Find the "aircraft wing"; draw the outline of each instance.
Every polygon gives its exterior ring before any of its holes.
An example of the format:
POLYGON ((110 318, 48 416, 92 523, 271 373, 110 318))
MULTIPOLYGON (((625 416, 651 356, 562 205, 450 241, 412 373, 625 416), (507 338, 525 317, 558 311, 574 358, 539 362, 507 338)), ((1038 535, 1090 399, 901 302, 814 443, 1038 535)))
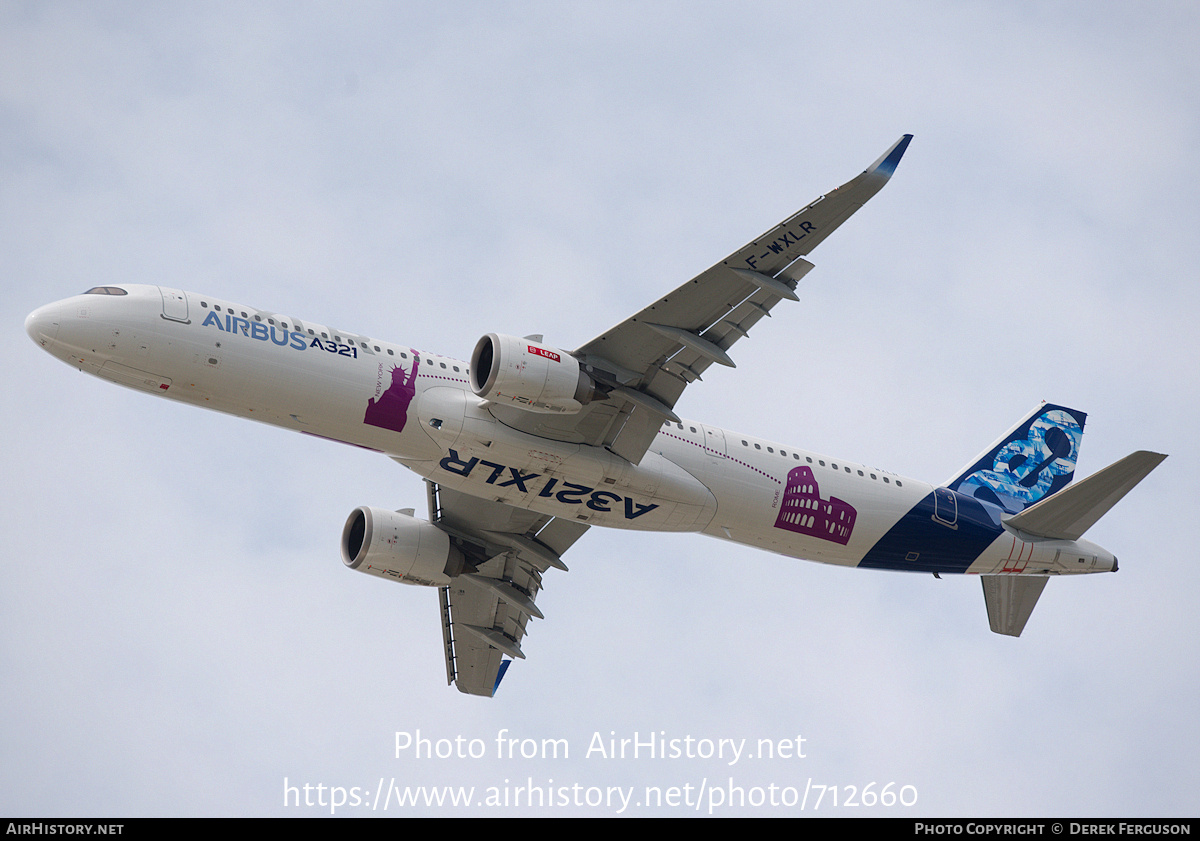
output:
POLYGON ((567 571, 560 557, 588 528, 587 524, 556 518, 475 497, 428 482, 430 521, 446 532, 476 561, 475 570, 455 577, 450 585, 440 589, 441 617, 447 677, 463 693, 492 697, 510 661, 502 656, 524 659, 520 646, 529 619, 543 617, 534 602, 542 586, 542 577, 550 566, 567 571))
POLYGON ((678 421, 672 409, 687 384, 698 379, 712 363, 735 366, 727 351, 782 299, 798 300, 794 291, 800 278, 814 266, 803 258, 886 184, 910 142, 912 135, 904 135, 861 175, 818 199, 666 296, 579 348, 574 355, 602 388, 609 390, 607 398, 587 404, 580 413, 568 415, 531 414, 515 407, 492 406, 493 413, 505 424, 543 437, 605 447, 636 464, 643 456, 666 419, 678 421))

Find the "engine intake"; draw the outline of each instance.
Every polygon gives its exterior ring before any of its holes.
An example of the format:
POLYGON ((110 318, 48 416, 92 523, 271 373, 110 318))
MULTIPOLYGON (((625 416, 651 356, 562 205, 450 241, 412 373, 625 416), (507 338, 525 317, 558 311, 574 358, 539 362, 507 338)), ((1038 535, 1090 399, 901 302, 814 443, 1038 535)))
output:
POLYGON ((570 354, 529 339, 491 333, 480 338, 471 357, 470 378, 472 389, 477 396, 496 403, 518 407, 530 412, 570 414, 576 413, 596 396, 595 382, 580 367, 578 361, 570 354))
POLYGON ((447 534, 432 524, 404 513, 362 506, 354 510, 347 519, 341 538, 342 560, 348 568, 412 585, 443 586, 463 570, 465 560, 461 551, 452 545, 447 534))

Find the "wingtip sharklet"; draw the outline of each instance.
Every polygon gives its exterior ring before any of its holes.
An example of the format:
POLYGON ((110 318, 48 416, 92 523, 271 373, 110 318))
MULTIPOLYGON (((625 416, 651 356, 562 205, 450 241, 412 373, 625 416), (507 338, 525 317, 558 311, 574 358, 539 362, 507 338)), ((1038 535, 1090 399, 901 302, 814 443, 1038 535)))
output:
POLYGON ((888 179, 893 175, 897 166, 913 137, 913 134, 905 134, 891 147, 870 167, 865 171, 869 174, 878 174, 888 179))

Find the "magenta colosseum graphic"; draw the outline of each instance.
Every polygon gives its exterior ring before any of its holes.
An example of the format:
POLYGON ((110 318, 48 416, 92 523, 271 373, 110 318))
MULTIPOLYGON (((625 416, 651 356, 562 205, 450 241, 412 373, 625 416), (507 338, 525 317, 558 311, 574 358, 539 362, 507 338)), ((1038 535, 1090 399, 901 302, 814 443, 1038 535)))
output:
POLYGON ((811 467, 799 466, 789 472, 785 492, 774 527, 846 545, 853 530, 857 512, 854 507, 842 500, 832 497, 828 500, 821 499, 817 483, 811 467))
POLYGON ((391 384, 380 395, 383 379, 383 364, 380 365, 380 376, 376 396, 369 399, 363 423, 399 432, 404 429, 410 404, 415 394, 415 385, 419 364, 419 354, 413 349, 413 362, 411 371, 407 372, 400 366, 396 366, 391 369, 391 384))

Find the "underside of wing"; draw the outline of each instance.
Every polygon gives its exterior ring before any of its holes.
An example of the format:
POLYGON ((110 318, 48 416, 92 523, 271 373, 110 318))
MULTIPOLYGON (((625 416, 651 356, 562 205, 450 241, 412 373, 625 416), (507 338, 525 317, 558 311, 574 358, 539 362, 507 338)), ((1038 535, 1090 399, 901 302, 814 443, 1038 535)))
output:
POLYGON ((589 527, 584 524, 554 518, 496 502, 480 499, 428 482, 430 520, 475 557, 474 569, 453 577, 449 586, 440 589, 441 616, 447 677, 463 693, 492 697, 511 658, 524 659, 521 644, 530 619, 543 617, 535 602, 546 570, 553 567, 566 571, 560 557, 589 527))
POLYGON ((672 410, 687 384, 699 379, 711 364, 735 366, 727 351, 783 299, 798 300, 794 288, 812 264, 802 258, 884 186, 909 144, 912 135, 905 135, 858 177, 813 202, 679 288, 578 349, 574 355, 603 395, 575 414, 532 414, 513 407, 496 406, 491 410, 503 423, 542 437, 606 447, 635 464, 641 459, 665 420, 677 420, 672 410))

